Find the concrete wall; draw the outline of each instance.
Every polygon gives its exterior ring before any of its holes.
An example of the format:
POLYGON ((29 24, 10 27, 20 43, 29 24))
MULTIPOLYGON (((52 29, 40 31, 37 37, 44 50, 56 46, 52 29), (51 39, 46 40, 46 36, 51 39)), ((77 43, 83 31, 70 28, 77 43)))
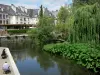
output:
POLYGON ((0 41, 20 41, 25 40, 28 39, 26 40, 30 39, 28 35, 13 35, 11 36, 0 36, 0 41))

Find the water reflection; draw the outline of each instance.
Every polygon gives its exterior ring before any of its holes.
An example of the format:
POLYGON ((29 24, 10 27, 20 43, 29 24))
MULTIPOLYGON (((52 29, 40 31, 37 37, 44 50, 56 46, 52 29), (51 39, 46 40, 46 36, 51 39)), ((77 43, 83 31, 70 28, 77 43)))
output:
POLYGON ((56 56, 54 56, 40 50, 38 47, 34 46, 32 48, 31 44, 32 45, 29 41, 25 40, 26 41, 14 42, 3 42, 2 41, 1 46, 5 46, 10 48, 12 54, 18 68, 21 74, 22 75, 96 75, 92 73, 80 66, 75 64, 73 61, 70 61, 66 59, 56 56))

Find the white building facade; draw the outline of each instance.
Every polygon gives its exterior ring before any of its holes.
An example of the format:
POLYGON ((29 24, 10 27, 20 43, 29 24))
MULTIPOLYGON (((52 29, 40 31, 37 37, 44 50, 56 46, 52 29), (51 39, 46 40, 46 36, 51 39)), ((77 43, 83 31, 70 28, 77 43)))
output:
POLYGON ((28 10, 24 7, 19 6, 21 7, 17 7, 12 4, 11 6, 12 12, 13 10, 13 15, 9 15, 9 24, 33 24, 31 23, 30 23, 30 19, 31 19, 28 14, 27 11, 28 10))
POLYGON ((4 13, 4 8, 0 7, 0 24, 8 24, 8 15, 5 11, 4 13))
POLYGON ((6 5, 0 4, 0 24, 34 24, 32 25, 37 24, 38 20, 38 9, 31 9, 32 11, 33 12, 29 11, 27 10, 31 10, 21 6, 17 7, 15 5, 11 4, 10 6, 8 5, 6 5))
MULTIPOLYGON (((39 20, 38 19, 39 13, 39 9, 28 9, 22 6, 19 6, 17 7, 14 5, 13 4, 9 5, 0 4, 0 24, 28 24, 37 25, 37 24, 39 20)), ((49 16, 56 17, 51 13, 53 12, 51 12, 46 8, 43 7, 44 14, 47 16, 49 16)))

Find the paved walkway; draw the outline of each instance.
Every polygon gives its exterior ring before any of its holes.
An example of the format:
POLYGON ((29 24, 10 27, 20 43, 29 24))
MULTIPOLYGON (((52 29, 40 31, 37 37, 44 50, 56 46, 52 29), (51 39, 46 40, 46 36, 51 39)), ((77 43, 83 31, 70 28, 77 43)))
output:
POLYGON ((20 75, 18 70, 12 57, 10 52, 8 48, 0 47, 0 75, 20 75), (10 64, 11 73, 7 74, 3 74, 2 66, 5 61, 10 64), (5 49, 6 52, 8 56, 7 59, 3 59, 1 58, 1 54, 3 49, 5 49))

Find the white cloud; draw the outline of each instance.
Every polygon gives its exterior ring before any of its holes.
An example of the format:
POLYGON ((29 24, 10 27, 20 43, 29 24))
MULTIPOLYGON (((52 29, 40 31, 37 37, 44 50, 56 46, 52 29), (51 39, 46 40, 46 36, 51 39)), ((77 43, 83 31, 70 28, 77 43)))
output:
POLYGON ((62 6, 64 6, 64 4, 69 2, 70 1, 72 0, 42 0, 42 3, 40 4, 42 4, 50 10, 57 10, 62 6))
POLYGON ((22 4, 18 3, 14 5, 19 6, 23 6, 30 9, 36 9, 40 8, 36 5, 34 5, 22 4))
POLYGON ((0 3, 7 4, 14 4, 18 6, 24 6, 28 8, 40 8, 38 7, 42 4, 45 8, 46 7, 51 10, 55 10, 58 9, 66 3, 70 4, 69 3, 73 0, 0 0, 0 3))

